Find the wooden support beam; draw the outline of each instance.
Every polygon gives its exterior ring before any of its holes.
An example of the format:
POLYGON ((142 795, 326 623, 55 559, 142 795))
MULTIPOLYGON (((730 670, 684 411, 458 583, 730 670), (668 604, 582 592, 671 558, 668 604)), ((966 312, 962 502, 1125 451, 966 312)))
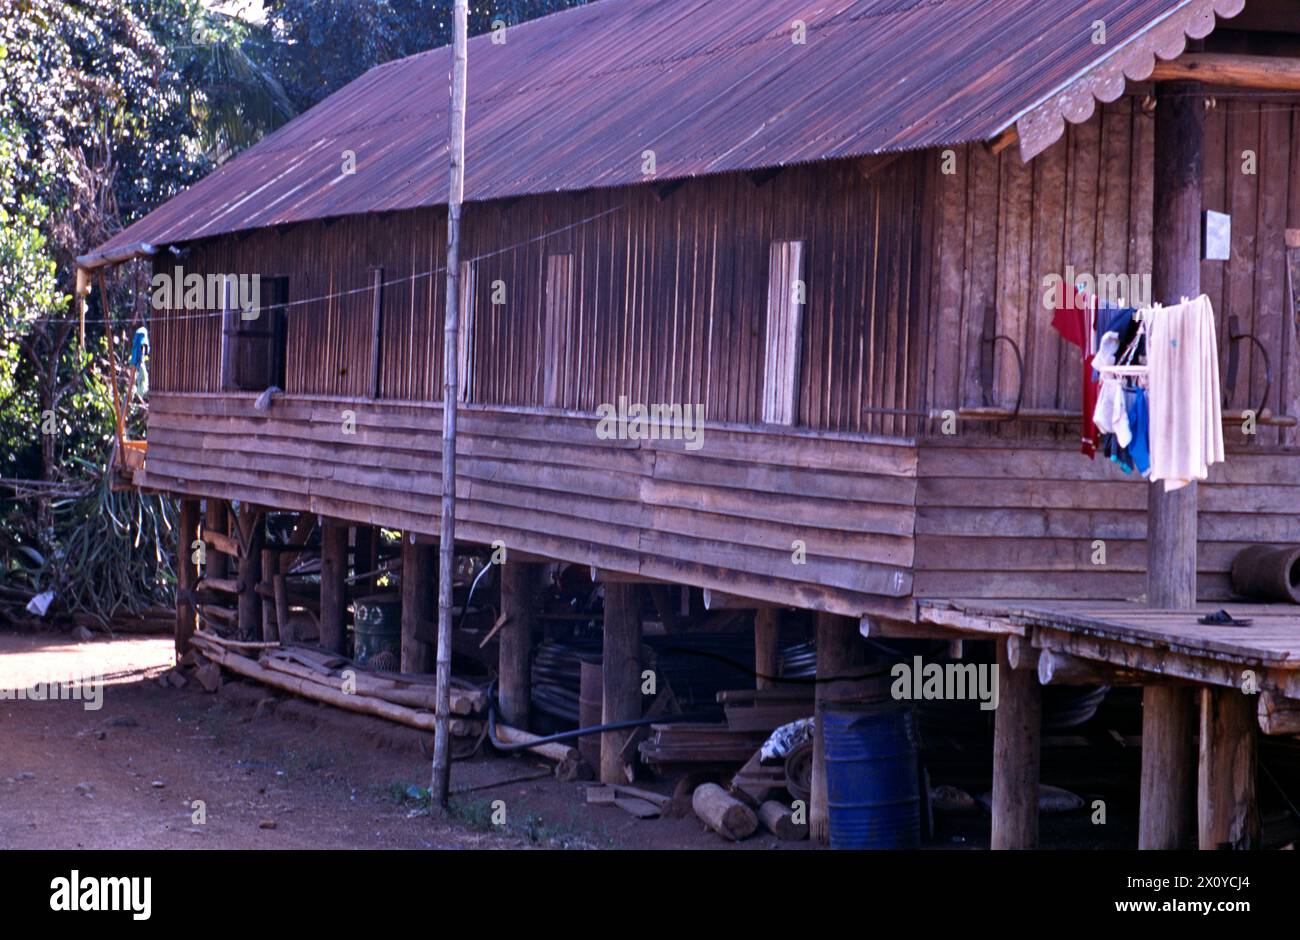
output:
POLYGON ((1158 82, 1196 83, 1287 92, 1300 92, 1300 59, 1294 58, 1254 55, 1195 52, 1185 54, 1169 61, 1157 60, 1150 80, 1158 82))
POLYGON ((347 525, 327 520, 322 525, 322 540, 320 636, 320 645, 328 651, 341 654, 345 652, 346 639, 345 620, 347 565, 348 545, 348 530, 347 525))
POLYGON ((435 646, 425 640, 421 624, 435 621, 437 597, 437 552, 432 546, 413 541, 408 534, 404 534, 402 544, 401 596, 402 600, 400 669, 404 673, 428 674, 433 672, 435 662, 435 646))
POLYGON ((247 535, 246 551, 238 558, 238 615, 239 633, 244 640, 262 638, 262 605, 257 589, 262 573, 262 547, 264 540, 264 517, 254 510, 241 508, 241 517, 248 515, 247 523, 241 518, 241 528, 247 535))
POLYGON ((532 635, 540 572, 537 566, 511 559, 500 567, 500 614, 505 620, 500 632, 498 653, 499 677, 498 698, 504 720, 514 726, 527 729, 530 715, 532 635))
POLYGON ((991 848, 996 849, 1032 849, 1038 846, 1039 826, 1038 813, 1041 722, 1041 688, 1034 673, 1024 670, 1012 670, 1004 643, 997 643, 997 655, 999 694, 994 733, 991 848))
POLYGON ((1143 686, 1151 683, 1152 676, 1130 670, 1118 669, 1110 665, 1076 657, 1063 653, 1046 650, 1039 655, 1036 671, 1040 684, 1059 686, 1143 686))
POLYGON ((780 633, 780 611, 770 608, 756 610, 754 626, 756 689, 764 689, 774 687, 777 683, 780 665, 779 637, 780 633))
POLYGON ((1008 663, 1011 669, 1020 670, 1037 671, 1039 661, 1043 652, 1032 646, 1028 637, 1009 636, 1006 641, 1008 663))
POLYGON ((1013 125, 991 140, 986 143, 989 150, 994 155, 998 154, 1019 143, 1018 130, 1017 126, 1013 125))
POLYGON ((591 578, 592 582, 631 584, 662 584, 671 583, 643 575, 624 573, 602 568, 593 565, 590 566, 591 578))
MULTIPOLYGON (((642 709, 640 653, 641 633, 639 590, 635 585, 619 582, 607 582, 604 587, 604 613, 602 667, 602 723, 612 723, 641 717, 642 709)), ((601 734, 600 757, 600 780, 605 783, 629 783, 621 751, 629 731, 608 731, 601 734)))
POLYGON ((1300 700, 1284 697, 1271 692, 1260 693, 1257 713, 1260 728, 1265 735, 1300 735, 1300 700))
POLYGON ((1200 689, 1199 693, 1200 713, 1200 740, 1198 770, 1198 844, 1201 849, 1227 849, 1247 850, 1257 848, 1260 842, 1260 822, 1256 797, 1257 732, 1256 719, 1257 699, 1236 689, 1200 689))
MULTIPOLYGON (((1153 299, 1171 306, 1200 294, 1200 276, 1204 98, 1195 82, 1169 82, 1157 86, 1154 138, 1153 270, 1152 279, 1153 299)), ((1192 610, 1196 600, 1197 526, 1197 483, 1167 493, 1161 484, 1148 487, 1148 525, 1147 602, 1153 609, 1192 610)))
POLYGON ((869 180, 897 161, 902 154, 898 152, 868 155, 860 158, 857 162, 858 169, 864 179, 869 180))
POLYGON ((703 592, 704 605, 706 610, 752 609, 756 610, 771 609, 780 609, 790 606, 772 602, 756 599, 745 598, 704 587, 703 592))
POLYGON ((262 595, 261 612, 261 639, 265 641, 281 641, 280 623, 277 619, 274 597, 274 580, 278 573, 278 553, 264 549, 260 552, 261 564, 261 585, 265 587, 270 596, 262 595))
POLYGON ((190 650, 190 641, 196 629, 196 608, 193 601, 193 593, 198 581, 198 573, 193 559, 194 545, 198 538, 200 503, 197 499, 181 499, 179 509, 179 529, 177 539, 177 569, 178 583, 175 634, 175 647, 178 658, 190 650))
POLYGON ((226 579, 229 572, 228 559, 238 557, 238 541, 228 536, 228 511, 225 501, 209 497, 206 501, 206 507, 203 522, 203 538, 206 543, 217 551, 211 554, 205 551, 204 576, 226 579))
POLYGON ((867 650, 853 619, 825 612, 817 612, 815 620, 816 646, 816 675, 819 680, 815 686, 814 701, 815 714, 813 763, 810 802, 808 814, 810 837, 814 844, 829 845, 829 811, 823 731, 825 707, 829 704, 854 698, 860 690, 860 685, 852 681, 826 682, 829 678, 855 675, 866 662, 867 650))
POLYGON ((1191 844, 1194 828, 1193 804, 1195 780, 1196 747, 1195 743, 1196 717, 1195 690, 1189 687, 1151 685, 1144 689, 1143 700, 1139 827, 1139 850, 1171 850, 1185 848, 1191 844))
POLYGON ((860 620, 860 635, 867 638, 920 639, 933 639, 949 641, 959 638, 965 638, 975 640, 997 638, 989 635, 965 633, 958 627, 941 626, 931 623, 915 623, 864 615, 860 620))

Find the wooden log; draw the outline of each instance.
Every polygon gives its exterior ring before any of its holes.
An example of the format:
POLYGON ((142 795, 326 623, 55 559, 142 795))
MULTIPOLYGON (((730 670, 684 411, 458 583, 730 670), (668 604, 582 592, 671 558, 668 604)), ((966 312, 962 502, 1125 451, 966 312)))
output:
POLYGON ((1188 53, 1168 61, 1157 60, 1151 78, 1153 82, 1196 82, 1215 85, 1292 92, 1300 91, 1300 59, 1291 57, 1198 52, 1188 53))
POLYGON ((233 627, 237 622, 237 611, 229 608, 211 604, 198 604, 198 611, 206 620, 216 621, 227 626, 233 627))
POLYGON ((783 841, 797 841, 807 838, 809 834, 809 827, 805 824, 794 823, 792 810, 783 804, 774 800, 761 803, 757 814, 759 820, 766 829, 783 841))
POLYGON ((1144 686, 1152 683, 1152 676, 1135 671, 1122 669, 1055 651, 1044 650, 1039 657, 1036 673, 1040 684, 1062 686, 1144 686))
POLYGON ((178 658, 189 651, 191 639, 196 631, 197 614, 196 607, 192 599, 194 590, 198 582, 198 574, 193 558, 193 545, 198 539, 200 504, 196 499, 181 499, 179 510, 178 553, 177 565, 178 583, 175 634, 175 648, 178 658))
POLYGON ((747 609, 761 610, 766 609, 778 609, 785 606, 774 602, 741 597, 709 588, 703 590, 704 603, 706 610, 747 609))
POLYGON ((322 648, 340 654, 345 652, 346 638, 345 626, 347 543, 348 530, 346 526, 326 520, 322 528, 322 552, 320 598, 320 644, 322 648))
MULTIPOLYGON (((408 707, 436 712, 436 689, 431 685, 405 686, 352 668, 351 682, 357 693, 379 698, 408 707)), ((344 677, 331 671, 322 672, 311 666, 274 656, 265 659, 261 665, 273 670, 339 689, 344 686, 344 677)), ((451 689, 451 713, 460 717, 471 716, 481 711, 486 707, 481 693, 451 689)))
POLYGON ((212 548, 217 548, 217 552, 206 559, 203 571, 203 576, 219 579, 228 578, 229 558, 238 557, 238 543, 227 535, 227 506, 225 501, 209 497, 206 501, 205 513, 203 521, 203 538, 212 548))
MULTIPOLYGON (((525 749, 556 762, 556 774, 563 779, 585 779, 591 776, 592 771, 581 758, 577 749, 557 742, 533 744, 525 749)), ((501 742, 509 744, 526 744, 539 740, 538 736, 516 728, 498 723, 495 727, 497 737, 501 742)))
POLYGON ((1020 670, 1036 671, 1041 657, 1041 651, 1031 645, 1029 637, 1008 636, 1006 640, 1007 648, 1007 657, 1010 668, 1020 670))
POLYGON ((238 558, 239 587, 238 602, 239 617, 238 624, 241 636, 252 638, 262 637, 262 604, 256 590, 261 578, 262 570, 261 550, 264 539, 263 517, 253 510, 246 510, 241 506, 241 516, 247 513, 255 516, 243 527, 248 534, 247 551, 238 558))
POLYGON ((532 636, 539 570, 537 566, 510 559, 501 566, 500 603, 501 616, 507 619, 500 632, 498 656, 499 670, 498 698, 503 718, 512 725, 527 727, 530 715, 532 636))
POLYGON ((203 577, 197 581, 197 590, 201 592, 206 591, 213 591, 236 595, 239 593, 239 583, 237 579, 220 579, 213 577, 203 577))
POLYGON ((402 604, 400 669, 404 673, 432 674, 434 666, 434 646, 422 638, 421 623, 432 620, 436 612, 436 553, 432 546, 414 542, 407 533, 402 540, 402 569, 401 586, 402 604))
POLYGON ((1265 735, 1300 735, 1300 701, 1266 691, 1260 694, 1257 713, 1259 725, 1265 735))
MULTIPOLYGON (((638 586, 622 582, 607 581, 604 585, 604 615, 602 667, 602 722, 606 724, 640 718, 642 713, 640 661, 641 628, 638 586)), ((628 782, 621 752, 629 731, 602 731, 600 779, 608 784, 628 782)))
POLYGON ((1010 669, 1004 643, 997 643, 999 695, 994 734, 991 849, 1032 849, 1037 847, 1041 716, 1041 687, 1034 672, 1010 669))
POLYGON ((277 618, 274 596, 274 580, 278 575, 278 557, 276 553, 263 549, 260 554, 261 558, 261 574, 262 582, 258 588, 266 588, 266 593, 258 592, 262 599, 261 608, 261 636, 263 640, 280 640, 280 622, 277 618))
POLYGON ((779 672, 780 658, 779 644, 780 624, 779 609, 769 607, 756 610, 754 623, 756 689, 766 689, 776 685, 779 672))
POLYGON ((216 577, 224 577, 227 570, 226 563, 227 558, 238 558, 241 552, 238 540, 216 530, 207 528, 206 520, 202 538, 216 554, 209 562, 208 573, 216 577), (214 570, 219 567, 221 572, 214 570), (217 564, 219 558, 221 564, 217 564))
POLYGON ((1255 699, 1238 689, 1200 689, 1200 740, 1198 770, 1198 844, 1202 850, 1223 849, 1247 850, 1257 848, 1260 842, 1260 822, 1256 797, 1257 728, 1255 699))
MULTIPOLYGON (((1153 299, 1171 305, 1200 294, 1200 278, 1204 97, 1196 83, 1189 82, 1170 82, 1157 85, 1156 100, 1154 158, 1154 228, 1152 281, 1153 299)), ((1152 609, 1189 610, 1195 607, 1197 554, 1197 483, 1167 493, 1161 485, 1148 486, 1147 545, 1147 602, 1152 609)))
MULTIPOLYGON (((866 662, 866 648, 861 639, 857 620, 825 612, 818 612, 816 616, 816 674, 820 681, 829 677, 851 675, 866 662)), ((819 681, 815 688, 815 716, 812 785, 808 813, 810 837, 816 844, 829 844, 829 808, 825 774, 824 742, 822 732, 824 725, 824 709, 827 704, 853 698, 856 689, 853 683, 819 681)))
POLYGON ((1172 850, 1188 847, 1192 838, 1194 818, 1193 803, 1196 754, 1195 745, 1196 709, 1193 689, 1188 687, 1149 685, 1143 691, 1143 709, 1138 848, 1148 850, 1172 850))
POLYGON ((706 783, 696 788, 692 796, 692 807, 697 817, 718 834, 731 841, 739 841, 752 835, 758 826, 758 817, 748 806, 728 794, 718 784, 706 783))
POLYGON ((292 675, 269 667, 231 649, 223 649, 214 643, 204 647, 204 653, 227 669, 272 687, 351 711, 383 718, 427 731, 434 731, 435 716, 431 713, 399 705, 365 694, 347 693, 303 676, 292 675))

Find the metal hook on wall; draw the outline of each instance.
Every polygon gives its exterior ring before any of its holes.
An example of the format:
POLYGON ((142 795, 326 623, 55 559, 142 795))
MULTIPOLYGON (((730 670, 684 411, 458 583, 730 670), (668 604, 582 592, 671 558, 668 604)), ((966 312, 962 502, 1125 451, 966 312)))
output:
POLYGON ((994 310, 991 306, 986 314, 986 325, 985 332, 981 339, 981 380, 985 389, 991 389, 993 385, 994 348, 999 341, 1007 342, 1014 354, 1017 366, 1017 390, 1014 408, 1008 416, 997 419, 997 424, 1015 420, 1019 415, 1022 406, 1024 387, 1024 362, 1020 348, 1013 338, 1001 334, 989 335, 995 318, 994 310))
POLYGON ((1230 404, 1231 389, 1235 389, 1240 363, 1237 343, 1243 340, 1253 343, 1263 357, 1265 372, 1264 390, 1259 407, 1253 411, 1256 416, 1261 415, 1269 399, 1272 381, 1271 359, 1267 348, 1254 334, 1241 331, 1239 317, 1233 314, 1229 319, 1229 351, 1226 381, 1225 404, 1230 404))

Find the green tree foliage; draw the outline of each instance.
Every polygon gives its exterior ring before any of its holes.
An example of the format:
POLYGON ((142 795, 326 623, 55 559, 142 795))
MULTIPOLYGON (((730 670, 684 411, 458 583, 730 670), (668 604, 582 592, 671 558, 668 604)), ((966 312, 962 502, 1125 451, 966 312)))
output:
MULTIPOLYGON (((297 111, 306 110, 376 65, 450 43, 452 0, 317 0, 265 0, 268 17, 274 24, 274 40, 268 51, 277 73, 297 111)), ((510 25, 583 4, 587 0, 498 0, 493 4, 470 0, 469 30, 472 35, 488 31, 496 19, 510 25)))

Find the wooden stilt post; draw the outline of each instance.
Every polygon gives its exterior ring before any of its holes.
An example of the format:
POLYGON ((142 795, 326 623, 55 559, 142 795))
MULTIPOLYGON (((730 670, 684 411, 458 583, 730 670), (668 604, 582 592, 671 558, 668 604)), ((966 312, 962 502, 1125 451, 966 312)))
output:
MULTIPOLYGON (((204 531, 224 535, 229 534, 227 523, 227 509, 225 501, 208 497, 203 522, 204 531)), ((228 578, 228 558, 224 553, 211 550, 210 545, 205 551, 204 576, 222 579, 228 578)))
POLYGON ((256 588, 261 579, 261 556, 264 539, 263 517, 253 509, 241 509, 241 527, 247 534, 244 550, 238 560, 238 626, 241 637, 248 639, 260 639, 262 635, 261 603, 256 588))
POLYGON ((499 701, 505 721, 515 727, 527 730, 530 716, 532 632, 538 580, 538 566, 525 562, 507 560, 501 567, 500 612, 505 621, 499 633, 499 701))
POLYGON ((779 671, 779 643, 780 611, 776 608, 761 608, 755 611, 754 635, 755 641, 755 667, 756 677, 755 688, 760 689, 771 688, 777 684, 775 679, 779 671))
POLYGON ((321 578, 320 643, 323 649, 340 654, 345 652, 346 633, 345 629, 346 577, 348 546, 348 526, 325 519, 322 526, 321 578))
POLYGON ((456 441, 457 429, 460 280, 459 240, 464 186, 464 152, 467 81, 467 0, 455 0, 453 15, 453 65, 450 116, 447 261, 444 318, 442 430, 438 629, 436 663, 436 722, 431 791, 435 803, 445 809, 449 803, 450 779, 450 696, 452 645, 453 578, 455 555, 456 441))
POLYGON ((432 546, 415 542, 412 535, 405 534, 402 544, 402 571, 401 672, 427 674, 434 670, 434 646, 420 637, 424 623, 432 621, 435 613, 435 594, 436 576, 432 546))
MULTIPOLYGON (((372 526, 356 526, 355 533, 354 557, 353 561, 354 575, 375 571, 378 567, 380 534, 378 527, 372 526)), ((355 596, 364 597, 376 593, 376 576, 370 575, 352 582, 355 596)))
MULTIPOLYGON (((1173 82, 1157 84, 1154 153, 1153 260, 1153 300, 1172 305, 1200 294, 1201 205, 1204 98, 1196 83, 1173 82)), ((1193 698, 1185 690, 1149 687, 1144 690, 1143 739, 1140 802, 1139 847, 1144 848, 1176 848, 1190 842, 1194 752, 1190 744, 1196 716, 1193 698)), ((1148 486, 1147 541, 1147 606, 1158 609, 1189 610, 1196 606, 1197 484, 1166 493, 1161 482, 1148 486)))
POLYGON ((1037 847, 1039 834, 1038 812, 1041 722, 1041 689, 1035 671, 1011 669, 1004 643, 997 643, 999 697, 995 718, 993 768, 991 849, 1031 849, 1037 847))
POLYGON ((1257 696, 1246 694, 1237 689, 1215 687, 1200 689, 1200 740, 1198 774, 1198 844, 1201 849, 1255 849, 1260 844, 1260 823, 1256 799, 1257 729, 1257 696))
POLYGON ((196 626, 196 610, 192 593, 197 585, 198 573, 193 559, 194 543, 198 538, 200 503, 197 499, 180 499, 179 518, 177 570, 177 603, 175 637, 175 647, 178 658, 188 652, 190 641, 194 634, 196 626))
POLYGON ((281 641, 280 626, 276 616, 276 609, 274 595, 274 580, 278 572, 278 553, 264 548, 261 551, 261 583, 270 594, 258 593, 261 600, 261 640, 268 641, 281 641))
MULTIPOLYGON (((602 724, 641 718, 642 712, 640 651, 641 637, 640 606, 640 586, 632 583, 607 581, 604 585, 604 617, 602 663, 602 724)), ((602 732, 600 748, 600 780, 606 783, 628 783, 621 752, 630 731, 602 732)))
POLYGON ((1196 765, 1196 706, 1194 689, 1175 685, 1149 685, 1143 688, 1142 739, 1139 830, 1138 845, 1140 849, 1165 850, 1189 847, 1193 830, 1195 782, 1193 771, 1196 765))
POLYGON ((829 811, 823 734, 825 705, 851 699, 860 691, 859 683, 852 679, 866 662, 866 650, 859 633, 856 619, 818 611, 816 615, 816 677, 813 767, 808 815, 810 838, 814 844, 829 844, 829 811), (832 677, 849 677, 846 681, 826 682, 832 677))

